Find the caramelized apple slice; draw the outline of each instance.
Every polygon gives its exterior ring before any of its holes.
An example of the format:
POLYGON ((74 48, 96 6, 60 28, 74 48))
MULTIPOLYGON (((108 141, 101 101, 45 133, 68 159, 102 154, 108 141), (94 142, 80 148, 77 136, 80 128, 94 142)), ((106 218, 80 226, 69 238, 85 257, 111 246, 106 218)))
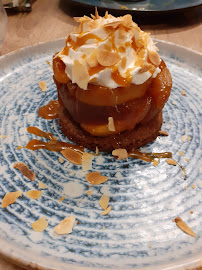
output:
POLYGON ((69 80, 69 79, 66 73, 65 72, 65 65, 59 57, 55 57, 54 59, 53 57, 53 69, 54 75, 56 79, 59 83, 62 83, 66 84, 69 80))
POLYGON ((136 85, 132 84, 128 87, 120 87, 113 89, 92 84, 88 84, 88 89, 84 90, 80 88, 75 84, 68 82, 67 86, 72 96, 76 97, 76 99, 82 102, 90 105, 99 106, 115 106, 134 99, 143 97, 150 86, 152 81, 151 77, 144 83, 140 85, 136 85))

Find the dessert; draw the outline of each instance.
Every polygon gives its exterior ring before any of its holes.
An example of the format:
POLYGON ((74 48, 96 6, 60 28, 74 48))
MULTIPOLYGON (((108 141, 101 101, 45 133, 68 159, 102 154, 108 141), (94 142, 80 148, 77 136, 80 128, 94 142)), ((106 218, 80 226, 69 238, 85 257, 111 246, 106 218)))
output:
POLYGON ((172 78, 164 62, 159 56, 157 47, 151 39, 149 34, 142 31, 132 20, 131 14, 116 18, 106 12, 105 17, 100 17, 96 11, 92 18, 86 16, 79 18, 75 18, 79 25, 74 32, 69 35, 66 41, 66 46, 58 53, 54 55, 53 60, 54 81, 57 87, 59 105, 58 112, 59 122, 62 128, 62 132, 71 140, 77 144, 95 150, 96 146, 103 151, 112 151, 113 149, 122 148, 129 150, 137 148, 155 140, 162 125, 162 110, 169 97, 172 85, 172 78))

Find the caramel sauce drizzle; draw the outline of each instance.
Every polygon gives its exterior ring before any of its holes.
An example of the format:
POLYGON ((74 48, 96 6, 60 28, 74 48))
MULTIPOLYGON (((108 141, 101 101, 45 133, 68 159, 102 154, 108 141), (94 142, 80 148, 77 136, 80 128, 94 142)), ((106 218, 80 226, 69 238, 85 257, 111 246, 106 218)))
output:
POLYGON ((128 73, 128 76, 125 78, 121 76, 118 69, 114 71, 112 71, 111 76, 115 82, 123 87, 127 87, 130 86, 132 79, 132 75, 131 77, 128 73))
POLYGON ((46 105, 40 108, 39 107, 38 114, 39 116, 45 119, 54 119, 58 118, 58 108, 59 104, 57 100, 52 100, 54 101, 51 101, 46 105))
POLYGON ((56 139, 53 135, 52 133, 45 132, 36 127, 32 126, 31 126, 27 128, 27 131, 30 133, 38 136, 47 138, 51 140, 56 140, 56 139))
POLYGON ((72 47, 73 50, 75 50, 79 47, 86 43, 87 40, 92 39, 96 39, 98 41, 104 41, 101 38, 93 34, 89 33, 90 34, 87 34, 83 36, 79 37, 78 35, 76 43, 75 41, 74 41, 70 38, 69 37, 68 41, 72 47))
POLYGON ((140 159, 147 162, 153 162, 155 158, 172 158, 172 154, 171 152, 155 153, 143 153, 137 150, 138 149, 134 149, 128 153, 128 156, 135 159, 140 159))
POLYGON ((97 66, 93 67, 91 67, 88 71, 89 75, 91 76, 101 71, 102 69, 103 71, 106 67, 99 64, 97 66))
POLYGON ((50 151, 60 152, 65 149, 70 148, 83 154, 84 150, 84 147, 76 145, 73 145, 73 144, 60 141, 57 141, 53 134, 45 132, 36 127, 28 127, 27 130, 29 133, 34 134, 37 136, 44 137, 45 137, 51 140, 49 142, 45 142, 35 139, 30 140, 26 146, 24 147, 26 148, 34 151, 40 149, 46 149, 50 151))

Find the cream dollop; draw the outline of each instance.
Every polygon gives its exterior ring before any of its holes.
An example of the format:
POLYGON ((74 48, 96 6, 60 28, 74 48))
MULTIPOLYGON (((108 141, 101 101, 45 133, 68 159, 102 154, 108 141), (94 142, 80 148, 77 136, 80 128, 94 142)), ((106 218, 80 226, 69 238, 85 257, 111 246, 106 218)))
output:
POLYGON ((66 42, 66 46, 62 51, 57 54, 66 66, 65 71, 72 82, 78 84, 79 87, 86 90, 89 83, 95 84, 113 89, 121 86, 125 87, 132 83, 137 85, 142 84, 151 77, 155 78, 160 71, 159 66, 161 60, 157 52, 158 50, 148 33, 143 32, 132 20, 131 15, 124 15, 126 16, 116 18, 106 13, 104 17, 100 17, 97 12, 96 16, 92 15, 92 19, 86 16, 75 19, 80 23, 77 29, 69 35, 66 42))

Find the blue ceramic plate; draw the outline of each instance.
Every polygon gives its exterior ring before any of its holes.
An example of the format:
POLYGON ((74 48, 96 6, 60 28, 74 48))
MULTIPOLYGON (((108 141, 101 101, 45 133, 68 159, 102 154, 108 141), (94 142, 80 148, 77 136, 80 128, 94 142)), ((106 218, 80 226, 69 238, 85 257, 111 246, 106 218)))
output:
POLYGON ((57 120, 46 120, 38 117, 37 112, 40 107, 52 100, 57 98, 56 88, 53 82, 52 71, 46 62, 52 60, 52 55, 63 47, 65 40, 59 40, 21 49, 0 58, 0 135, 6 135, 6 138, 0 137, 0 203, 6 193, 18 190, 24 191, 38 189, 38 180, 47 185, 46 189, 38 200, 30 199, 24 195, 13 204, 4 209, 0 208, 0 253, 16 263, 28 268, 35 267, 41 269, 175 269, 185 269, 200 265, 202 245, 201 176, 201 113, 201 55, 197 53, 175 45, 159 41, 160 53, 170 69, 173 79, 173 87, 171 96, 163 111, 164 122, 162 129, 168 131, 169 137, 158 137, 156 141, 141 150, 147 152, 160 152, 171 151, 175 160, 185 168, 188 176, 185 182, 181 167, 168 165, 162 158, 159 165, 155 167, 150 163, 132 159, 117 161, 110 155, 104 154, 93 159, 93 171, 98 171, 110 178, 107 182, 98 186, 91 186, 92 196, 88 197, 87 192, 89 185, 85 179, 85 175, 80 166, 76 166, 66 160, 62 165, 59 161, 60 154, 45 150, 31 151, 27 149, 17 149, 18 145, 25 146, 29 140, 37 137, 27 132, 27 126, 35 126, 52 133, 60 140, 67 141, 61 132, 57 120), (76 220, 80 223, 74 227, 72 234, 61 236, 55 234, 53 228, 64 218, 72 214, 76 215, 76 220), (21 175, 19 171, 13 169, 13 164, 19 161, 26 163, 36 174, 36 180, 32 182, 21 175), (179 216, 197 233, 196 239, 182 232, 172 220, 179 216), (106 216, 101 215, 102 210, 99 205, 99 200, 102 194, 107 194, 110 199, 109 203, 112 207, 112 211, 106 216), (41 233, 33 231, 31 224, 44 215, 49 224, 46 230, 41 233), (37 84, 42 80, 47 82, 47 92, 42 92, 37 84), (66 194, 65 200, 60 203, 57 199, 66 194), (184 143, 180 137, 187 134, 187 139, 184 143), (184 156, 179 155, 178 151, 185 152, 184 156), (180 95, 184 89, 186 96, 180 95))
POLYGON ((125 9, 131 11, 140 11, 155 12, 164 11, 179 10, 187 8, 190 8, 198 6, 202 4, 202 0, 148 0, 121 0, 123 1, 115 0, 72 0, 73 2, 78 3, 83 5, 94 6, 101 8, 112 9, 121 10, 125 9))

